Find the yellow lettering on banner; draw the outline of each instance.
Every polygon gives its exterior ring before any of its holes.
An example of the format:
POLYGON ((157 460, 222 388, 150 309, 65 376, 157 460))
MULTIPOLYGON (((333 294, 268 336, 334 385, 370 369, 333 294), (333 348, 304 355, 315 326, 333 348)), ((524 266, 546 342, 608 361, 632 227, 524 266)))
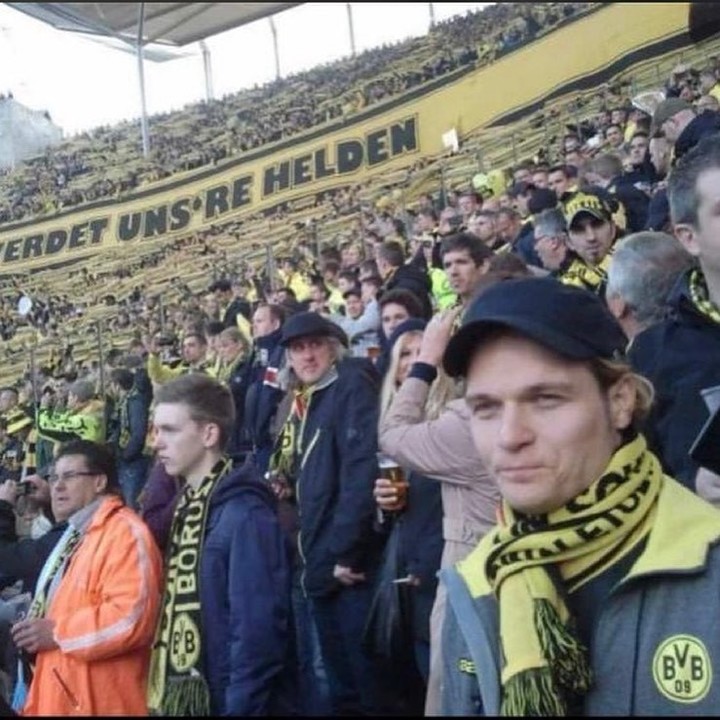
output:
POLYGON ((708 693, 712 680, 712 667, 709 654, 704 644, 696 637, 689 635, 676 635, 668 638, 660 644, 654 656, 652 669, 654 681, 659 691, 667 698, 676 702, 689 704, 702 700, 708 693))
POLYGON ((180 174, 139 189, 123 198, 93 204, 93 209, 71 209, 49 217, 18 222, 0 228, 0 273, 44 267, 138 244, 164 241, 324 191, 406 166, 412 155, 431 156, 443 151, 442 134, 454 126, 463 134, 501 120, 572 86, 573 82, 605 70, 619 60, 673 37, 686 43, 689 2, 670 3, 609 3, 595 12, 543 36, 491 64, 475 69, 469 68, 412 91, 410 99, 394 98, 384 107, 376 105, 310 132, 284 142, 260 147, 215 165, 180 174), (565 62, 555 62, 561 54, 565 62))

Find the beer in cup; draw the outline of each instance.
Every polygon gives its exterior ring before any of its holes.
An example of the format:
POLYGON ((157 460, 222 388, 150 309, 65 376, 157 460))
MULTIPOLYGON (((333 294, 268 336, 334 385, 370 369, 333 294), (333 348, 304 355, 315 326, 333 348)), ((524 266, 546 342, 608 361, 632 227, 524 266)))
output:
POLYGON ((403 468, 393 459, 378 452, 378 461, 380 477, 389 480, 397 492, 398 501, 389 507, 383 509, 393 512, 398 512, 404 510, 407 504, 407 496, 409 484, 405 476, 403 468))

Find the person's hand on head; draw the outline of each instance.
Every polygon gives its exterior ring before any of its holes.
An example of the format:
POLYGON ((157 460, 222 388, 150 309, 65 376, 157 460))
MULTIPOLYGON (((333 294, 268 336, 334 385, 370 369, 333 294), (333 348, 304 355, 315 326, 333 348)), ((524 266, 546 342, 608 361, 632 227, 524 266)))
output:
POLYGON ((422 362, 437 367, 441 364, 443 355, 452 334, 454 323, 462 308, 458 307, 444 310, 436 314, 427 325, 424 331, 421 343, 420 351, 417 358, 417 362, 422 362))

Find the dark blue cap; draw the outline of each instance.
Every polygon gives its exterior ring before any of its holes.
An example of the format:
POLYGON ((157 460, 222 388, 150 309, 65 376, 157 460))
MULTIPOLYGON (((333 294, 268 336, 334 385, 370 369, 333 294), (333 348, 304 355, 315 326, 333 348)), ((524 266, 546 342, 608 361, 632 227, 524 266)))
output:
POLYGON ((346 348, 348 344, 348 339, 346 334, 338 325, 314 312, 300 312, 293 315, 285 321, 282 328, 281 345, 285 347, 293 340, 302 337, 314 336, 319 337, 336 337, 346 348))
POLYGON ((569 359, 584 360, 595 358, 618 359, 623 357, 627 340, 621 328, 602 300, 588 290, 563 284, 552 278, 523 278, 498 282, 486 290, 473 301, 465 312, 460 330, 451 338, 443 357, 444 370, 452 377, 465 376, 473 352, 490 331, 499 327, 508 328, 569 359))

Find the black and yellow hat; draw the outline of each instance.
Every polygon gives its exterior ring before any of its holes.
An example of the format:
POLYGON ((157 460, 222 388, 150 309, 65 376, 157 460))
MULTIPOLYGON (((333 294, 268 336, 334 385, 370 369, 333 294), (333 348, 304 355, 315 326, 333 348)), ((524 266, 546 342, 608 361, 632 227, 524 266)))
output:
POLYGON ((617 211, 617 205, 613 208, 609 199, 603 198, 596 194, 577 192, 565 205, 565 215, 568 228, 572 229, 574 222, 583 214, 591 215, 599 220, 608 221, 612 220, 613 212, 617 211))

